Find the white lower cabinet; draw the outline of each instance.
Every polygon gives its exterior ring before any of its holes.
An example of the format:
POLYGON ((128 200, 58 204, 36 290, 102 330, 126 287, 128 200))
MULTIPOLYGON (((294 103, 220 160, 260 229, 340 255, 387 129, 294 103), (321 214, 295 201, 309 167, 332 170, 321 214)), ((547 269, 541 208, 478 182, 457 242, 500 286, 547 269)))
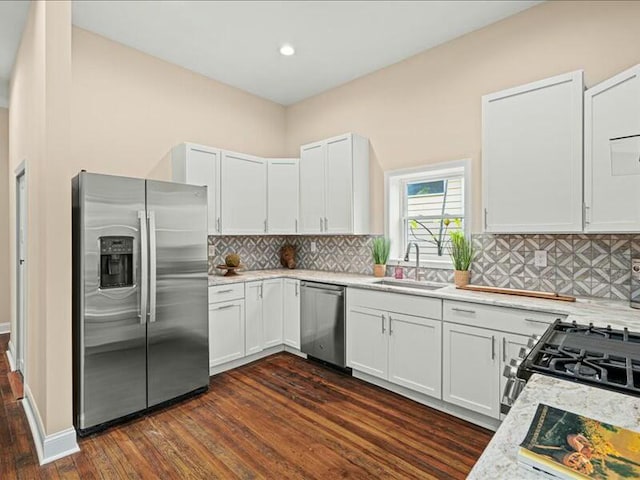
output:
POLYGON ((405 387, 434 397, 441 398, 441 343, 442 322, 425 318, 393 313, 389 313, 389 359, 388 372, 389 381, 405 387))
POLYGON ((265 349, 283 344, 283 286, 282 279, 278 279, 263 280, 262 303, 263 331, 263 344, 265 349))
POLYGON ((250 355, 262 351, 263 347, 263 310, 262 306, 263 302, 263 285, 261 281, 245 283, 245 354, 250 355))
POLYGON ((216 366, 245 356, 245 328, 244 299, 213 304, 209 305, 209 348, 210 366, 216 366))
POLYGON ((499 340, 496 333, 485 329, 455 324, 443 323, 443 388, 442 397, 445 401, 494 418, 499 418, 499 371, 500 363, 497 350, 499 340))
POLYGON ((269 280, 249 282, 245 283, 246 326, 245 341, 246 356, 257 353, 266 348, 283 344, 283 326, 282 279, 271 279, 269 280))
POLYGON ((358 306, 353 306, 349 309, 347 323, 347 363, 351 368, 427 395, 441 398, 441 321, 422 317, 385 311, 358 306))
POLYGON ((293 348, 300 349, 300 281, 292 279, 284 279, 283 284, 283 343, 293 348))
POLYGON ((386 380, 388 376, 388 341, 386 331, 386 321, 385 312, 363 307, 351 307, 348 313, 347 324, 347 363, 351 368, 386 380))

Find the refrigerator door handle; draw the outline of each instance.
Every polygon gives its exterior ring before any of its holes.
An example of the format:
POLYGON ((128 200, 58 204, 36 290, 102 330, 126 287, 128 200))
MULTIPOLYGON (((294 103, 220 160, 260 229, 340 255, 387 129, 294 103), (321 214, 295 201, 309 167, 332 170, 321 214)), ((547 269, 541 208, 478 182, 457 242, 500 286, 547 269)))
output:
POLYGON ((140 324, 145 324, 147 315, 148 285, 149 285, 148 276, 148 238, 146 212, 144 211, 139 211, 138 215, 140 230, 140 269, 141 273, 140 278, 140 324))
POLYGON ((148 214, 149 234, 149 322, 151 323, 156 321, 156 277, 157 279, 156 270, 157 266, 156 249, 156 227, 155 212, 149 210, 148 214))

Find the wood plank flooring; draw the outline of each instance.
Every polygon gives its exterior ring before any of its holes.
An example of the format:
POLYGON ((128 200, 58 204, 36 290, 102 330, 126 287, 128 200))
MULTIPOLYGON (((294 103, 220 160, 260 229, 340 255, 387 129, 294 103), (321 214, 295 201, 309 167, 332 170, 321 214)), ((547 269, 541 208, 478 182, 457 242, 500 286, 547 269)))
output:
POLYGON ((7 377, 8 367, 4 353, 9 335, 0 335, 0 477, 4 479, 216 479, 287 479, 376 479, 464 479, 492 436, 491 432, 335 371, 285 353, 277 355, 211 378, 210 390, 205 394, 80 441, 81 452, 44 466, 39 466, 22 406, 13 399, 7 377))

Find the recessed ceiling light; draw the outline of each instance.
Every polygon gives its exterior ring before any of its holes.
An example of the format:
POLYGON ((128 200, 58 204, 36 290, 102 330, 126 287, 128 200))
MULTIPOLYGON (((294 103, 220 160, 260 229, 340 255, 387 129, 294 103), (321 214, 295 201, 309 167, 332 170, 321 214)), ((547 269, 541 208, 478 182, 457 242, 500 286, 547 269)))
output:
POLYGON ((294 47, 289 44, 283 44, 280 49, 280 53, 285 56, 291 56, 295 54, 295 50, 294 47))

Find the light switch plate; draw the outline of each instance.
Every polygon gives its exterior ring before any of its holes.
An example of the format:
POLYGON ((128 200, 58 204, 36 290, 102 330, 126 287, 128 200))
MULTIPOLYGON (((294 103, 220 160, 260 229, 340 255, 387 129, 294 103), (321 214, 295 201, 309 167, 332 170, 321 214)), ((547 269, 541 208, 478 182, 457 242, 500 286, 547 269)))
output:
POLYGON ((632 276, 636 279, 640 280, 640 258, 634 258, 636 259, 632 259, 632 276))
POLYGON ((536 250, 534 254, 534 263, 535 267, 546 267, 547 265, 547 251, 543 250, 536 250))
POLYGON ((311 241, 310 246, 310 250, 312 253, 316 253, 317 252, 317 248, 316 243, 315 241, 311 241))
POLYGON ((214 257, 215 255, 215 245, 209 245, 208 248, 208 256, 210 257, 214 257))

